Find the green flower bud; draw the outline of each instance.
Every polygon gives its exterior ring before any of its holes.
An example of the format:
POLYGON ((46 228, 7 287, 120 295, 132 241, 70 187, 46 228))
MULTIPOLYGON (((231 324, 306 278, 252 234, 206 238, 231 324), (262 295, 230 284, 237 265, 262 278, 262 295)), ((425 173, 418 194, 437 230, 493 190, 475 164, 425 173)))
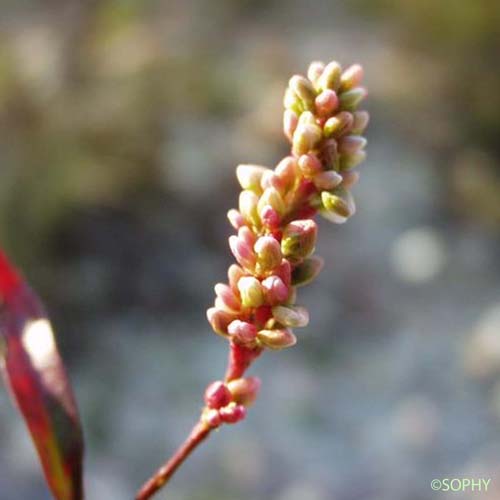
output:
POLYGON ((309 314, 307 310, 303 307, 297 306, 285 306, 279 305, 272 308, 272 313, 277 322, 285 326, 292 327, 303 327, 307 325, 309 321, 309 314))
POLYGON ((239 182, 241 186, 244 190, 251 190, 257 194, 261 194, 260 181, 264 173, 270 170, 262 166, 246 164, 242 164, 237 167, 236 171, 236 175, 239 182))
POLYGON ((321 257, 313 256, 304 260, 302 263, 295 267, 292 273, 292 286, 302 286, 307 284, 314 280, 324 266, 324 261, 321 257))
POLYGON ((351 133, 358 135, 361 135, 367 126, 369 121, 369 112, 360 110, 362 111, 355 111, 353 114, 353 123, 351 133))
POLYGON ((295 336, 291 330, 286 328, 281 329, 267 330, 259 330, 257 337, 261 344, 269 349, 278 350, 290 347, 296 344, 297 340, 295 336))
POLYGON ((363 70, 362 66, 358 64, 354 64, 348 68, 342 73, 341 78, 340 88, 341 92, 346 91, 358 86, 361 82, 363 77, 363 70))
POLYGON ((320 211, 321 215, 322 215, 329 220, 335 223, 343 223, 351 216, 355 213, 355 207, 354 200, 350 192, 341 187, 331 192, 325 191, 321 193, 321 198, 323 207, 320 211))
POLYGON ((297 220, 290 223, 285 227, 281 243, 281 249, 284 256, 294 261, 299 261, 309 256, 314 250, 317 234, 317 226, 315 222, 309 218, 305 220, 297 220))
POLYGON ((320 90, 324 90, 329 89, 336 91, 339 89, 341 79, 342 69, 339 63, 335 61, 331 61, 325 68, 318 80, 318 86, 320 90))
POLYGON ((341 109, 350 111, 354 110, 361 101, 367 96, 367 90, 363 87, 357 87, 340 94, 339 99, 341 109))
POLYGON ((277 213, 281 215, 285 212, 286 208, 284 201, 278 190, 273 187, 267 187, 258 201, 257 208, 258 213, 260 213, 266 205, 271 206, 277 213))
POLYGON ((246 307, 251 308, 255 308, 261 306, 264 302, 264 291, 258 279, 252 276, 246 276, 241 278, 238 283, 238 288, 240 293, 242 304, 246 307))
POLYGON ((239 198, 239 210, 243 217, 249 222, 254 225, 258 225, 260 221, 258 214, 257 205, 258 207, 259 198, 253 191, 246 189, 241 192, 239 198))
POLYGON ((272 236, 264 236, 259 238, 255 244, 254 249, 257 255, 257 263, 259 267, 259 271, 263 273, 274 270, 281 262, 282 258, 280 243, 272 236))
POLYGON ((300 155, 305 154, 314 149, 322 138, 322 130, 317 124, 299 124, 294 132, 292 149, 295 155, 300 155))
POLYGON ((325 64, 323 62, 319 61, 315 61, 310 64, 307 72, 307 76, 308 78, 312 83, 317 90, 318 88, 318 81, 323 72, 325 68, 325 64))
POLYGON ((292 91, 303 101, 305 109, 314 109, 314 102, 316 95, 314 88, 310 81, 304 77, 299 75, 294 75, 289 82, 289 86, 292 91))
POLYGON ((343 111, 330 118, 325 122, 323 130, 326 137, 339 137, 349 132, 352 127, 353 123, 353 118, 352 114, 346 111, 343 111))
POLYGON ((340 170, 342 171, 349 170, 357 166, 365 160, 366 156, 366 152, 362 150, 349 154, 341 155, 340 160, 340 170))
POLYGON ((304 111, 304 107, 301 100, 295 92, 291 88, 287 88, 285 92, 284 101, 284 107, 290 110, 299 115, 304 111))

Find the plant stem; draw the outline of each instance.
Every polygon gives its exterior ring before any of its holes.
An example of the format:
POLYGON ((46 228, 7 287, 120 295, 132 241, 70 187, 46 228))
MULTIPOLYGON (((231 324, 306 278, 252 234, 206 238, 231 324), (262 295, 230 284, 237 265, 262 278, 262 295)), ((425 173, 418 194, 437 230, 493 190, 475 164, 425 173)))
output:
POLYGON ((161 467, 155 473, 141 488, 136 495, 136 500, 146 500, 150 498, 161 488, 165 485, 178 468, 189 456, 196 448, 200 444, 206 439, 212 430, 208 425, 203 422, 199 421, 194 427, 185 442, 181 445, 170 459, 161 467))

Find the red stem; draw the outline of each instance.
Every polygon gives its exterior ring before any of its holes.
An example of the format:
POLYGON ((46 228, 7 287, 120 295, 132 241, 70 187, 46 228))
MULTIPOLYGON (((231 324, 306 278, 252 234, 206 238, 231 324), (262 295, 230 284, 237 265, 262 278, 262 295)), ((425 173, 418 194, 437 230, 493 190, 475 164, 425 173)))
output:
POLYGON ((163 487, 180 466, 196 448, 201 443, 210 435, 211 428, 204 423, 200 421, 195 426, 186 440, 177 450, 171 458, 161 467, 157 471, 141 488, 136 495, 136 500, 147 500, 156 493, 159 489, 163 487))

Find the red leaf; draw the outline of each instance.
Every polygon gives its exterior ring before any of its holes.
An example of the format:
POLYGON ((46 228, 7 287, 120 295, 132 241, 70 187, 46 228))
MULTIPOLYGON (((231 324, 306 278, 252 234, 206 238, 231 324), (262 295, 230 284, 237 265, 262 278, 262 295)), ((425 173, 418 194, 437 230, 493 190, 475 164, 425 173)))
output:
POLYGON ((49 486, 56 500, 79 500, 83 499, 82 474, 83 442, 77 407, 66 372, 58 351, 51 325, 40 301, 0 251, 0 363, 6 383, 26 422, 39 456, 49 486))

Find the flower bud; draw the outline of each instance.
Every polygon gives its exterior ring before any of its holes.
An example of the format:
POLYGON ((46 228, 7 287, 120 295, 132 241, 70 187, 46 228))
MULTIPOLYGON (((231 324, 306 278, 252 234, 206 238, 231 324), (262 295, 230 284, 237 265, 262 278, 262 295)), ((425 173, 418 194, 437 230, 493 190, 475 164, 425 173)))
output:
POLYGON ((214 409, 218 409, 228 405, 231 401, 232 397, 231 393, 226 385, 221 381, 215 381, 208 386, 205 391, 204 398, 206 405, 210 408, 214 409))
POLYGON ((256 262, 256 258, 252 250, 251 246, 246 243, 238 237, 233 235, 229 239, 229 243, 231 251, 238 262, 244 268, 249 270, 253 270, 256 262))
POLYGON ((288 298, 289 294, 289 288, 283 281, 279 276, 273 275, 263 280, 261 284, 264 290, 266 300, 268 303, 273 305, 283 303, 288 298))
POLYGON ((259 198, 253 191, 248 190, 244 190, 240 193, 239 200, 239 210, 245 220, 254 225, 258 225, 259 221, 257 209, 259 198))
POLYGON ((342 176, 336 172, 332 170, 328 171, 322 172, 314 176, 312 180, 317 189, 322 190, 329 190, 334 188, 340 184, 343 180, 342 176))
POLYGON ((250 190, 260 194, 260 180, 262 176, 268 169, 262 166, 247 164, 240 164, 236 169, 236 175, 239 182, 241 186, 244 190, 250 190))
POLYGON ((340 156, 340 170, 349 170, 357 166, 365 160, 366 156, 366 152, 362 150, 351 154, 345 155, 340 156))
POLYGON ((286 348, 295 345, 297 340, 295 336, 291 330, 287 328, 281 328, 283 329, 264 330, 258 331, 258 338, 263 346, 274 350, 278 350, 286 348))
POLYGON ((292 156, 287 156, 281 160, 275 168, 275 173, 283 180, 285 191, 291 188, 294 183, 296 178, 297 168, 297 163, 296 159, 292 156))
POLYGON ((341 76, 340 88, 341 92, 346 91, 358 86, 362 81, 364 72, 362 66, 358 64, 353 64, 343 72, 341 76))
POLYGON ((238 288, 240 292, 241 300, 245 307, 254 308, 258 307, 264 303, 264 293, 263 289, 259 280, 252 276, 245 276, 240 279, 238 283, 238 288))
POLYGON ((318 143, 322 137, 322 131, 320 127, 316 125, 310 124, 304 124, 306 125, 299 124, 294 134, 293 138, 293 142, 292 146, 294 154, 299 155, 304 154, 315 148, 318 143))
POLYGON ((293 111, 296 115, 300 115, 304 110, 303 104, 301 100, 295 92, 291 88, 287 88, 285 92, 283 103, 285 108, 293 111))
POLYGON ((314 105, 314 101, 316 94, 313 86, 309 80, 304 77, 300 75, 293 75, 289 82, 289 86, 294 92, 303 102, 306 109, 312 109, 314 105))
POLYGON ((234 293, 230 286, 222 283, 217 283, 214 288, 218 300, 216 300, 216 307, 225 310, 229 312, 238 312, 241 308, 241 304, 238 298, 234 293))
POLYGON ((220 412, 215 409, 206 408, 203 412, 201 417, 202 421, 206 424, 211 428, 218 428, 222 421, 219 413, 220 412))
POLYGON ((355 111, 353 114, 353 123, 351 132, 358 135, 362 134, 369 122, 369 113, 366 111, 355 111))
POLYGON ((310 111, 304 111, 300 116, 299 118, 298 125, 316 125, 316 116, 310 111))
POLYGON ((281 278, 281 279, 285 284, 286 286, 290 286, 291 282, 291 275, 292 271, 290 262, 286 259, 283 259, 281 263, 275 271, 275 275, 281 278))
POLYGON ((227 273, 229 284, 234 293, 235 292, 239 293, 237 286, 238 281, 241 277, 245 276, 245 272, 240 266, 236 264, 232 264, 228 269, 228 273, 227 273))
POLYGON ((263 273, 264 272, 271 271, 280 264, 282 259, 280 243, 272 236, 264 236, 259 238, 255 244, 254 249, 257 255, 257 263, 263 273))
POLYGON ((303 327, 307 325, 309 321, 309 314, 307 310, 303 307, 297 306, 285 306, 279 305, 272 308, 273 317, 275 318, 277 322, 285 326, 292 327, 303 327))
POLYGON ((340 187, 331 192, 324 191, 321 195, 323 209, 319 212, 327 219, 335 223, 344 223, 347 219, 355 213, 355 207, 354 200, 350 192, 340 187))
POLYGON ((220 409, 219 412, 222 421, 229 424, 233 424, 238 422, 244 419, 246 415, 246 408, 242 405, 237 404, 233 402, 227 406, 220 409))
POLYGON ((367 90, 363 87, 356 87, 352 89, 345 92, 343 92, 339 96, 339 100, 341 109, 351 111, 355 109, 358 105, 367 95, 367 90))
POLYGON ((339 142, 338 150, 340 154, 347 155, 351 155, 356 153, 360 150, 366 146, 367 141, 364 137, 357 135, 348 135, 341 138, 339 142))
POLYGON ((272 187, 270 187, 265 189, 258 202, 257 208, 259 213, 263 210, 264 207, 268 205, 272 207, 280 215, 284 213, 286 208, 283 199, 278 190, 272 187))
POLYGON ((339 102, 337 95, 335 91, 330 89, 326 89, 317 96, 315 100, 315 105, 317 112, 320 116, 325 117, 330 115, 337 109, 339 102))
POLYGON ((266 228, 273 230, 278 228, 280 223, 280 217, 277 211, 273 209, 270 205, 264 205, 259 213, 262 223, 266 228))
POLYGON ((242 226, 238 231, 238 238, 244 242, 244 243, 250 247, 253 247, 256 241, 256 237, 252 230, 246 226, 242 226))
POLYGON ((324 165, 326 169, 338 169, 339 156, 338 151, 337 143, 335 139, 331 138, 326 140, 323 144, 322 151, 322 160, 324 165))
POLYGON ((349 132, 352 127, 353 123, 353 115, 347 111, 343 111, 332 117, 327 120, 324 125, 324 133, 326 137, 339 137, 349 132))
POLYGON ((292 275, 292 286, 302 286, 307 284, 314 280, 315 278, 320 272, 323 267, 324 263, 323 259, 320 257, 314 256, 304 260, 301 264, 300 264, 294 268, 292 275))
POLYGON ((353 186, 359 181, 360 173, 356 171, 350 170, 348 170, 341 173, 342 179, 343 177, 342 185, 345 189, 349 189, 353 186))
POLYGON ((342 69, 339 63, 335 61, 331 61, 333 62, 328 63, 318 80, 318 87, 322 90, 331 89, 337 91, 340 85, 342 69))
POLYGON ((227 337, 228 333, 227 329, 229 324, 234 320, 234 314, 229 313, 226 311, 213 307, 207 310, 207 318, 214 331, 218 334, 227 337))
POLYGON ((315 61, 310 64, 308 69, 307 74, 308 79, 312 82, 315 88, 317 88, 317 83, 319 78, 323 72, 325 67, 324 63, 319 61, 315 61))
POLYGON ((296 113, 291 110, 287 109, 284 113, 283 118, 283 130, 286 137, 291 141, 293 140, 293 133, 294 133, 298 123, 298 117, 296 113))
POLYGON ((238 229, 243 226, 246 222, 244 218, 237 209, 232 209, 228 211, 227 216, 230 223, 235 229, 238 229))
POLYGON ((233 320, 228 326, 228 334, 240 343, 245 344, 250 343, 254 341, 257 335, 257 331, 256 327, 252 324, 248 322, 237 320, 233 320))
POLYGON ((285 227, 281 244, 282 253, 286 257, 295 261, 299 261, 309 256, 314 250, 317 234, 317 225, 313 220, 309 219, 297 220, 290 223, 285 227))
POLYGON ((241 378, 232 380, 227 384, 228 388, 231 393, 233 401, 246 407, 250 406, 255 400, 258 394, 261 384, 260 378, 255 377, 249 377, 245 378, 241 378))
POLYGON ((271 170, 265 173, 262 177, 261 182, 261 186, 263 190, 268 189, 266 188, 272 187, 279 192, 283 191, 284 187, 284 183, 282 179, 277 175, 275 171, 271 170))
POLYGON ((305 154, 300 156, 298 160, 298 165, 301 172, 307 177, 311 177, 322 171, 322 165, 320 161, 316 155, 311 153, 305 154))

